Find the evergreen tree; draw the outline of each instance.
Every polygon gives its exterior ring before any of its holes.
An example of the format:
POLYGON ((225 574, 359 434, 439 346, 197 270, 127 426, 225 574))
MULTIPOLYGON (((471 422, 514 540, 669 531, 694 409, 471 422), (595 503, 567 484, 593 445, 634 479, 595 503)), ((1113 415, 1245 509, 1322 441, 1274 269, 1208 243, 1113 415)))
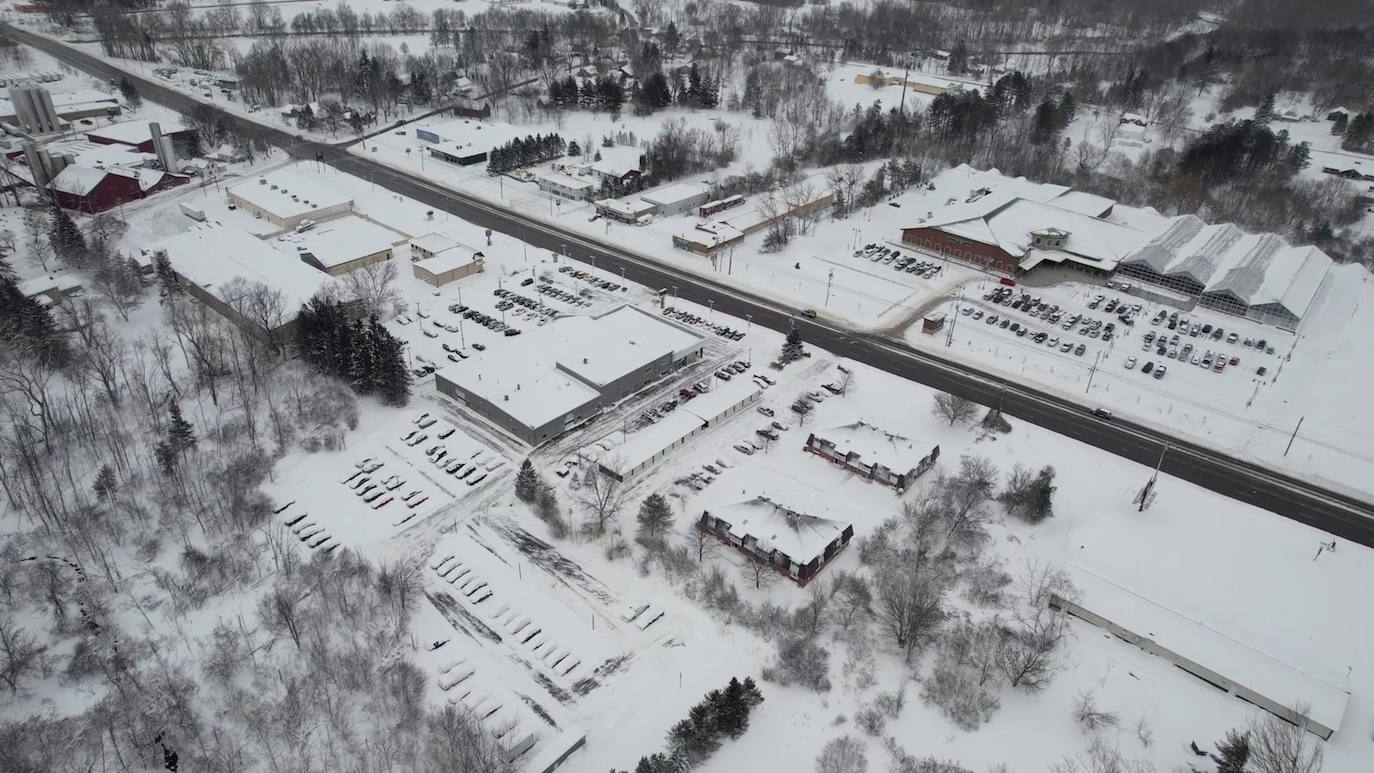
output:
POLYGON ((538 495, 540 488, 540 481, 538 475, 533 466, 531 461, 527 456, 518 472, 515 481, 515 493, 518 499, 528 503, 533 502, 538 495))
POLYGON ((661 540, 664 534, 671 526, 673 518, 672 510, 666 499, 660 493, 653 493, 644 499, 637 516, 637 520, 639 527, 639 537, 642 542, 657 542, 661 540))
POLYGON ((948 72, 955 74, 961 74, 967 70, 968 62, 968 51, 967 47, 963 41, 958 41, 951 51, 947 63, 948 72))
POLYGON ((104 464, 98 472, 93 488, 96 495, 99 500, 105 500, 116 491, 116 482, 114 470, 109 464, 104 464))
POLYGON ((1058 108, 1052 100, 1047 98, 1039 104, 1032 121, 1030 140, 1033 145, 1043 145, 1053 141, 1057 138, 1059 121, 1058 108))
POLYGON ((177 465, 177 453, 167 441, 161 441, 155 447, 155 458, 164 474, 171 477, 175 472, 177 465))
POLYGON ((674 725, 668 735, 669 746, 674 755, 685 761, 689 767, 694 767, 714 753, 720 747, 710 706, 704 701, 692 707, 689 711, 688 717, 674 725))
POLYGON ((1275 96, 1273 92, 1269 92, 1263 98, 1255 113, 1254 118, 1255 122, 1262 124, 1267 124, 1273 121, 1275 96))
POLYGON ((0 281, 13 283, 18 281, 17 275, 6 254, 0 253, 0 281))
POLYGON ((88 253, 88 248, 83 235, 66 210, 55 206, 54 216, 51 228, 50 239, 54 252, 58 257, 72 266, 84 267, 88 253))
POLYGON ((410 398, 411 374, 405 363, 403 342, 391 335, 381 324, 374 324, 373 332, 376 374, 377 381, 376 390, 383 403, 392 406, 405 406, 410 398))
POLYGON ((1288 163, 1294 173, 1309 166, 1310 164, 1310 146, 1308 142, 1301 142, 1290 149, 1288 163))
POLYGON ((178 403, 174 399, 169 406, 170 421, 168 431, 167 443, 174 453, 180 454, 196 446, 197 440, 192 425, 183 416, 178 403))
POLYGON ((661 71, 655 71, 646 78, 640 91, 640 104, 645 108, 646 112, 653 112, 664 108, 672 104, 673 98, 666 78, 661 71))
POLYGON ((133 109, 138 109, 142 103, 142 98, 134 84, 126 77, 122 77, 119 83, 119 87, 122 95, 126 103, 133 109))
POLYGON ((576 141, 570 141, 567 146, 566 156, 577 157, 581 155, 581 150, 576 141))
POLYGON ((1065 92, 1060 102, 1060 126, 1061 130, 1069 125, 1073 121, 1076 116, 1077 107, 1076 100, 1071 92, 1065 92))
POLYGON ((1338 112, 1332 122, 1331 130, 1331 134, 1339 136, 1345 134, 1348 126, 1349 120, 1347 114, 1338 112))
POLYGON ((802 343, 799 331, 794 325, 787 335, 782 350, 782 357, 783 361, 788 362, 802 358, 802 343))
POLYGON ((1053 496, 1057 488, 1054 484, 1055 472, 1053 466, 1045 466, 1038 474, 1035 480, 1030 487, 1026 504, 1027 512, 1026 519, 1035 524, 1048 517, 1052 516, 1053 496))
POLYGON ((1250 756, 1249 738, 1247 733, 1240 733, 1231 729, 1217 746, 1217 752, 1211 755, 1212 759, 1217 765, 1216 773, 1245 773, 1245 768, 1250 756))
POLYGON ((33 298, 25 296, 13 278, 0 276, 0 341, 20 343, 35 359, 57 368, 69 360, 70 354, 64 337, 56 328, 49 310, 33 298))
POLYGON ((751 706, 743 684, 733 676, 723 692, 713 691, 712 695, 718 696, 714 702, 716 727, 719 732, 733 739, 740 737, 748 728, 751 706))

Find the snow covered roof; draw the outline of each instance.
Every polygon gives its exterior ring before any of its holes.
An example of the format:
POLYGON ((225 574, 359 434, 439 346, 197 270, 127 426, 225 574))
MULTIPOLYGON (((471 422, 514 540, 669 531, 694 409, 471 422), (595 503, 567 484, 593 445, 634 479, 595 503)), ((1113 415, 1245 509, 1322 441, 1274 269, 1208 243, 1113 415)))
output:
POLYGON ((567 373, 556 368, 550 360, 550 354, 566 343, 561 319, 506 341, 503 346, 475 354, 466 361, 443 368, 438 374, 467 393, 476 395, 527 427, 540 427, 599 399, 598 391, 567 373))
POLYGON ((697 223, 694 228, 674 233, 674 238, 708 250, 743 239, 746 234, 723 221, 697 223))
POLYGON ((669 348, 649 335, 610 333, 592 317, 578 316, 563 319, 544 329, 557 328, 562 338, 559 346, 552 351, 555 366, 598 390, 628 374, 639 371, 670 352, 669 348))
POLYGON ((650 191, 641 193, 641 199, 660 207, 668 207, 696 197, 706 196, 708 189, 706 185, 695 183, 677 183, 650 191))
POLYGON ((437 254, 432 257, 413 262, 412 266, 421 268, 436 275, 466 266, 477 260, 476 253, 455 247, 437 254))
POLYGON ((909 438, 882 430, 863 421, 858 421, 848 424, 815 431, 816 437, 834 444, 838 453, 855 453, 862 464, 878 464, 894 472, 904 472, 914 469, 919 461, 934 448, 933 443, 929 448, 919 445, 909 438))
MULTIPOLYGON (((86 136, 99 138, 127 145, 136 145, 149 141, 151 137, 150 121, 142 120, 137 120, 111 124, 107 126, 94 128, 85 132, 86 136)), ((188 131, 189 127, 178 119, 170 119, 158 122, 163 135, 188 131)))
POLYGON ((276 171, 229 188, 230 193, 262 211, 268 212, 283 219, 352 203, 352 198, 346 194, 289 171, 276 171))
POLYGON ((411 246, 432 254, 436 254, 448 249, 460 246, 458 241, 444 234, 435 232, 411 238, 411 246))
POLYGON ((729 524, 731 534, 741 540, 752 536, 762 550, 777 550, 799 563, 805 563, 823 554, 826 547, 841 535, 849 525, 835 520, 806 514, 779 504, 766 497, 759 496, 754 499, 714 508, 708 511, 710 515, 729 524))
POLYGON ((18 283, 19 290, 26 297, 55 292, 61 295, 83 287, 80 280, 75 274, 65 273, 64 274, 48 275, 32 278, 18 283))
POLYGON ((1112 199, 1083 191, 1070 190, 1053 199, 1049 203, 1054 206, 1091 217, 1101 217, 1103 213, 1115 206, 1117 202, 1112 199))
POLYGON ((150 169, 133 169, 125 167, 114 166, 104 170, 109 174, 133 179, 137 181, 141 191, 146 192, 160 183, 165 175, 163 171, 150 169))
POLYGON ((715 379, 711 390, 681 405, 678 410, 688 412, 710 423, 726 412, 745 402, 751 401, 761 392, 761 388, 750 379, 738 379, 726 382, 715 379))
POLYGON ((334 279, 243 231, 216 225, 203 225, 154 245, 153 249, 165 251, 176 273, 208 292, 228 301, 221 291, 235 278, 264 283, 281 291, 285 297, 285 307, 291 315, 320 290, 334 285, 334 279))
POLYGON ((597 463, 623 478, 676 444, 684 438, 701 429, 706 424, 700 417, 686 411, 679 410, 672 413, 657 422, 631 434, 621 443, 600 455, 597 463))
POLYGON ((595 202, 596 206, 634 218, 653 212, 656 205, 636 197, 631 199, 602 199, 595 202))
POLYGON ((1079 606, 1125 629, 1146 637, 1180 656, 1286 707, 1309 704, 1307 716, 1329 729, 1339 729, 1350 696, 1346 691, 1262 651, 1249 643, 1228 636, 1201 619, 1193 619, 1075 563, 1068 566, 1070 578, 1079 596, 1076 602, 1079 606))
POLYGON ((637 338, 654 344, 662 350, 673 352, 677 358, 702 344, 703 337, 658 315, 645 312, 637 307, 626 304, 595 318, 601 336, 609 337, 637 338))
POLYGON ((639 163, 640 153, 638 148, 623 146, 616 146, 607 148, 598 148, 594 153, 600 153, 601 161, 595 161, 590 165, 590 169, 599 174, 619 179, 630 173, 639 171, 639 163))
POLYGON ((406 241, 402 235, 361 218, 349 216, 324 223, 311 230, 301 234, 289 233, 278 238, 278 242, 302 256, 309 255, 326 269, 345 264, 389 249, 406 241))
POLYGON ((75 165, 69 165, 60 171, 50 184, 53 189, 62 192, 80 196, 88 195, 105 178, 107 171, 75 165))
POLYGON ((589 190, 597 186, 591 181, 560 172, 550 171, 536 173, 535 178, 560 187, 575 190, 589 190))
POLYGON ((1248 305, 1278 305, 1299 319, 1305 314, 1332 263, 1327 255, 1313 246, 1295 247, 1275 234, 1248 234, 1233 224, 1208 224, 1193 214, 1175 218, 1167 230, 1147 243, 1122 262, 1146 266, 1160 275, 1186 277, 1201 285, 1204 293, 1227 293, 1248 305))

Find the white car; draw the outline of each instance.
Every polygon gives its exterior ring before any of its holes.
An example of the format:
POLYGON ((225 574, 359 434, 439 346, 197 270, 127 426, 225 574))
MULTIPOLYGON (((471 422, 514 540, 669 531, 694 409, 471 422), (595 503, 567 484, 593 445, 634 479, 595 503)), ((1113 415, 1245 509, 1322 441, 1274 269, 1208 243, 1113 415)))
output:
POLYGON ((1137 359, 1133 357, 1126 359, 1124 365, 1125 369, 1130 370, 1134 369, 1137 363, 1137 359))

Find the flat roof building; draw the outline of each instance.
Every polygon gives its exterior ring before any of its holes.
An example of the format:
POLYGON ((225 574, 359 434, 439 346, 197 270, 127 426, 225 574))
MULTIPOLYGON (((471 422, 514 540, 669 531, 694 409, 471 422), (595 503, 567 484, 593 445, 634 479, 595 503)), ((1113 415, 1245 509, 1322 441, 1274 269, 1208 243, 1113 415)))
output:
POLYGON ((238 326, 268 340, 289 344, 300 308, 320 291, 335 286, 335 279, 243 231, 217 225, 199 225, 192 230, 159 242, 152 250, 166 254, 173 270, 190 294, 238 326), (281 313, 263 317, 253 315, 251 293, 258 283, 282 293, 281 313))
POLYGON ((599 455, 597 462, 600 472, 622 482, 630 480, 666 457, 672 450, 685 444, 688 440, 758 401, 761 388, 747 379, 731 382, 719 382, 716 388, 688 402, 681 403, 677 409, 661 420, 629 435, 620 443, 599 455))
POLYGON ((599 214, 628 224, 638 223, 640 219, 653 214, 657 209, 655 205, 637 197, 620 199, 602 199, 595 202, 596 209, 599 214))
POLYGON ((535 181, 539 190, 566 199, 580 201, 590 199, 597 189, 597 185, 592 181, 560 172, 546 171, 535 174, 535 181))
POLYGON ((709 199, 709 187, 698 183, 677 183, 639 194, 641 199, 655 206, 657 214, 668 216, 693 211, 709 199))
POLYGON ((485 352, 438 371, 435 388, 530 445, 538 445, 593 417, 605 406, 618 401, 701 356, 705 344, 700 335, 629 305, 598 317, 582 316, 566 317, 511 340, 498 352, 485 352))
POLYGON ((295 254, 305 263, 321 271, 336 276, 376 263, 392 259, 394 247, 405 243, 406 239, 404 235, 358 217, 348 216, 335 219, 303 233, 288 232, 277 238, 277 242, 282 248, 295 254))
POLYGON ((484 257, 482 252, 469 252, 466 248, 454 247, 438 254, 412 263, 413 276, 436 287, 440 287, 467 276, 484 271, 484 257))
POLYGON ((257 217, 264 219, 281 228, 294 228, 307 219, 318 221, 352 212, 353 200, 347 195, 289 170, 283 170, 264 175, 230 188, 227 195, 230 203, 257 217))

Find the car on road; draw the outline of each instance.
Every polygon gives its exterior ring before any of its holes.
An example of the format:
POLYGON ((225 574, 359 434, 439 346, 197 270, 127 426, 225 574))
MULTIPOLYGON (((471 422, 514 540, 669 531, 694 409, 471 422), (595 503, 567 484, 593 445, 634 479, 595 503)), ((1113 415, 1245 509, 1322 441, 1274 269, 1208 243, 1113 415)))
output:
POLYGON ((801 315, 809 319, 816 319, 818 315, 816 311, 810 308, 801 310, 801 315))
POLYGON ((1110 411, 1103 408, 1095 408, 1092 412, 1093 415, 1104 420, 1111 420, 1112 414, 1110 411))

